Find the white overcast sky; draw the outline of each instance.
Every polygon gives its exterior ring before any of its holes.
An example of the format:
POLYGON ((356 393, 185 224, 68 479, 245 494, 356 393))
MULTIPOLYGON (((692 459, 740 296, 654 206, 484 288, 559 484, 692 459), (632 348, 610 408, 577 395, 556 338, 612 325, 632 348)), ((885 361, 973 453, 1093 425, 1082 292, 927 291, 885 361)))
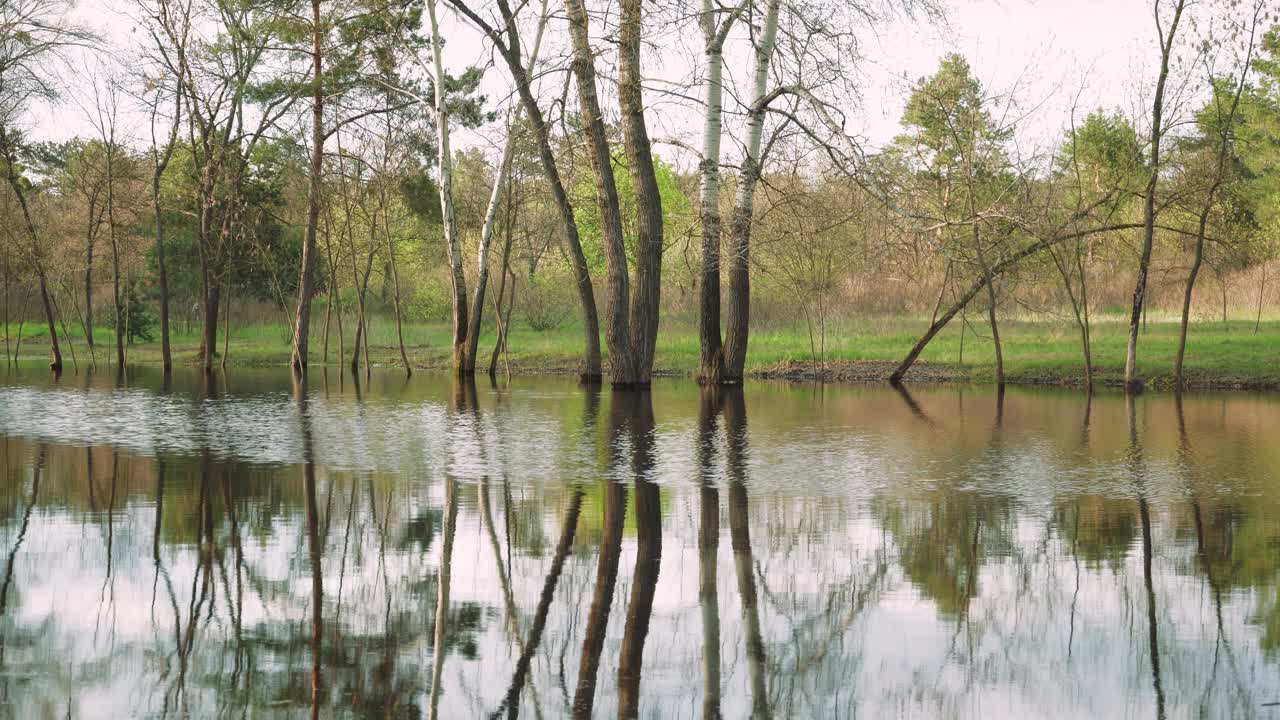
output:
MULTIPOLYGON (((1068 124, 1071 107, 1077 102, 1082 113, 1098 106, 1131 112, 1145 85, 1156 49, 1150 0, 950 0, 946 26, 901 22, 884 27, 867 42, 861 72, 866 78, 859 107, 851 110, 850 130, 877 146, 894 137, 909 83, 934 71, 945 52, 960 52, 968 58, 977 76, 990 91, 1002 92, 1015 87, 1022 106, 1039 108, 1018 129, 1023 142, 1033 144, 1052 142, 1068 124)), ((26 121, 31 134, 38 139, 60 140, 94 133, 83 109, 69 98, 86 93, 89 81, 74 69, 66 74, 67 96, 58 106, 33 108, 26 121)), ((112 58, 129 58, 131 44, 143 41, 126 14, 127 0, 81 0, 75 15, 105 36, 112 58)), ((449 42, 445 62, 457 70, 484 57, 478 36, 447 10, 441 15, 449 42)), ((674 78, 687 73, 683 63, 696 60, 696 55, 673 53, 646 59, 646 69, 674 78)), ((687 118, 650 118, 653 135, 694 130, 689 140, 696 140, 697 115, 686 112, 687 118)), ((504 96, 507 79, 498 68, 492 68, 486 81, 492 98, 504 96)), ((140 115, 123 121, 140 141, 147 134, 140 115)), ((484 142, 482 133, 456 139, 455 145, 484 142)), ((75 65, 83 67, 95 61, 82 59, 75 65)))

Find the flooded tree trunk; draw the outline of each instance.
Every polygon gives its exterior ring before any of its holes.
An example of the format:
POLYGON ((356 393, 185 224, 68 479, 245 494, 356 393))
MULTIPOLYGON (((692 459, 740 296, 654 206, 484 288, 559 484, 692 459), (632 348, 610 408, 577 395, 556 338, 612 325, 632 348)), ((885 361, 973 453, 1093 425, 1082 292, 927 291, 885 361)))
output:
POLYGON ((583 362, 579 370, 579 380, 584 383, 599 383, 602 378, 602 367, 598 313, 590 273, 582 247, 573 209, 558 169, 547 123, 533 91, 531 78, 521 47, 519 25, 509 4, 500 2, 498 7, 503 21, 501 29, 493 27, 462 0, 448 0, 451 5, 483 31, 498 50, 507 65, 529 125, 537 142, 540 163, 558 215, 565 246, 573 271, 575 284, 583 316, 584 346, 583 362))
POLYGON ((224 371, 228 362, 232 305, 231 283, 229 277, 225 283, 225 307, 223 311, 224 318, 223 339, 223 351, 220 363, 224 371))
POLYGON ((54 300, 55 306, 55 313, 58 317, 62 332, 63 337, 66 341, 71 357, 73 365, 73 369, 78 373, 78 364, 74 342, 68 330, 65 316, 57 305, 55 296, 54 300))
POLYGON ((619 21, 618 91, 628 168, 631 176, 636 208, 636 265, 629 306, 630 347, 633 377, 628 381, 632 387, 648 387, 651 381, 660 314, 661 271, 664 242, 663 212, 646 121, 640 69, 642 10, 642 0, 622 0, 619 21))
POLYGON ((769 0, 754 57, 752 103, 747 114, 748 139, 730 223, 728 284, 726 306, 723 382, 742 383, 744 376, 750 326, 750 249, 754 210, 754 192, 761 173, 763 128, 767 111, 768 72, 776 41, 780 0, 769 0))
MULTIPOLYGON (((402 316, 400 287, 395 252, 395 242, 390 231, 390 219, 384 208, 384 227, 386 235, 390 272, 391 276, 397 337, 401 359, 405 370, 406 377, 412 376, 412 367, 407 356, 404 339, 402 316)), ((326 310, 326 345, 327 343, 327 325, 328 319, 326 310)))
POLYGON ((40 296, 47 324, 51 346, 51 358, 50 369, 56 374, 62 372, 63 364, 57 334, 55 316, 48 289, 47 275, 41 258, 39 237, 34 225, 21 180, 14 169, 16 161, 14 149, 11 144, 8 129, 0 125, 0 153, 5 159, 7 180, 18 201, 23 218, 24 228, 31 246, 32 258, 37 273, 40 296))
POLYGON ((12 365, 10 339, 10 276, 8 259, 4 265, 3 301, 3 318, 4 330, 6 367, 12 365))
POLYGON ((510 290, 511 299, 508 299, 508 277, 511 273, 509 260, 512 241, 511 225, 508 223, 505 242, 503 247, 498 292, 495 299, 495 314, 498 326, 494 345, 491 354, 488 370, 488 376, 492 379, 496 377, 496 370, 499 354, 505 350, 507 334, 509 330, 510 316, 510 305, 514 298, 515 285, 513 276, 511 277, 510 290), (504 304, 507 308, 504 312, 504 304))
POLYGON ((120 278, 121 271, 119 242, 116 228, 114 187, 115 183, 114 160, 116 149, 113 137, 106 137, 106 206, 108 235, 112 254, 112 285, 113 291, 114 329, 116 349, 117 369, 123 369, 126 363, 125 350, 126 339, 125 332, 125 317, 120 278))
MULTIPOLYGON (((468 302, 461 246, 455 215, 452 179, 452 152, 450 148, 450 114, 446 100, 446 82, 438 81, 433 83, 435 94, 435 123, 437 134, 437 180, 444 238, 450 270, 450 284, 452 307, 451 367, 456 374, 465 375, 469 331, 468 302)), ((426 4, 430 25, 434 76, 438 79, 445 78, 441 50, 443 42, 437 21, 435 0, 427 0, 426 4)))
POLYGON ((316 241, 322 190, 323 157, 325 137, 323 126, 323 109, 324 101, 322 67, 322 34, 320 0, 311 0, 311 55, 312 67, 311 90, 312 109, 311 140, 307 209, 298 286, 298 300, 295 315, 291 367, 296 374, 306 373, 309 353, 309 340, 312 298, 314 291, 318 249, 316 241))
POLYGON ((200 353, 203 371, 207 374, 212 372, 214 358, 216 354, 219 313, 221 304, 221 286, 215 279, 211 278, 205 295, 206 299, 203 317, 202 334, 200 353))
MULTIPOLYGON (((330 274, 329 283, 326 294, 324 329, 322 337, 322 364, 327 367, 329 358, 329 342, 332 324, 332 316, 335 288, 332 282, 332 274, 330 274)), ((330 225, 326 214, 325 223, 325 248, 330 270, 332 270, 332 254, 330 248, 331 241, 330 234, 330 225)))
MULTIPOLYGON (((981 249, 978 244, 978 255, 985 280, 988 302, 988 319, 991 330, 995 357, 995 368, 997 388, 1002 392, 1005 387, 1005 379, 1002 346, 1000 338, 997 317, 997 296, 995 290, 990 268, 981 249)), ((980 243, 976 224, 974 230, 974 237, 975 243, 980 243)))
MULTIPOLYGON (((172 370, 172 360, 170 334, 170 301, 165 249, 163 213, 161 203, 161 182, 176 146, 177 136, 182 116, 182 100, 184 93, 178 87, 175 91, 174 108, 175 113, 168 138, 163 150, 156 149, 154 145, 155 136, 153 132, 153 156, 154 164, 151 187, 158 279, 158 287, 160 295, 160 321, 162 369, 166 373, 172 370)), ((86 279, 86 292, 88 292, 88 279, 86 279)), ((155 117, 153 113, 152 117, 153 129, 155 117)))
POLYGON ((565 7, 572 43, 572 68, 576 81, 580 106, 601 226, 601 243, 606 262, 605 331, 610 363, 611 378, 614 385, 629 385, 636 380, 636 358, 630 345, 629 277, 628 264, 623 234, 619 199, 604 119, 597 93, 597 79, 594 65, 595 51, 590 45, 588 16, 583 0, 566 0, 565 7))
POLYGON ((84 275, 84 292, 86 312, 82 324, 87 344, 93 353, 94 344, 93 335, 93 268, 96 234, 94 213, 91 205, 88 221, 90 225, 86 238, 86 269, 84 275))
POLYGON ((29 303, 24 302, 22 310, 20 314, 14 351, 13 360, 15 367, 18 363, 20 358, 20 349, 22 342, 25 323, 26 315, 29 310, 29 303))
POLYGON ((461 369, 463 374, 471 375, 475 372, 483 314, 483 309, 489 274, 488 257, 491 244, 503 187, 507 180, 514 151, 515 139, 513 123, 508 122, 508 135, 503 148, 503 153, 498 165, 481 229, 479 245, 477 253, 477 273, 469 327, 467 334, 463 364, 461 369))
POLYGON ((702 247, 699 296, 699 346, 700 352, 698 382, 705 384, 719 383, 723 365, 723 349, 721 331, 720 247, 721 243, 720 168, 723 110, 723 44, 737 16, 731 15, 721 22, 717 20, 718 5, 711 0, 703 0, 699 19, 704 38, 704 63, 707 74, 705 89, 705 110, 699 190, 702 247))

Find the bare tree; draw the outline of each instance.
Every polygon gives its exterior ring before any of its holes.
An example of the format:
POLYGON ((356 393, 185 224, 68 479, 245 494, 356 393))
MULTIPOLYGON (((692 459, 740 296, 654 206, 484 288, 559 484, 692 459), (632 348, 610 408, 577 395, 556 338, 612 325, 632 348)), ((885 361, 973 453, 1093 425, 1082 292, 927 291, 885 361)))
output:
POLYGON ((538 146, 541 164, 559 216, 565 247, 570 258, 583 317, 585 347, 583 363, 579 370, 580 381, 598 383, 602 377, 598 314, 590 274, 582 248, 572 206, 556 163, 549 128, 534 93, 531 69, 524 57, 516 13, 506 0, 496 0, 501 19, 498 25, 489 23, 463 0, 447 1, 486 35, 506 64, 538 146))
POLYGON ((1156 194, 1161 168, 1161 142, 1165 133, 1166 89, 1178 30, 1187 4, 1187 0, 1172 0, 1172 15, 1166 28, 1161 13, 1162 0, 1154 0, 1153 11, 1160 51, 1159 72, 1152 102, 1149 171, 1149 176, 1144 197, 1142 246, 1131 308, 1124 374, 1124 382, 1127 390, 1139 390, 1142 384, 1136 369, 1138 336, 1145 303, 1152 253, 1157 211, 1156 194))
MULTIPOLYGON (((1209 85, 1212 92, 1212 125, 1207 129, 1215 133, 1216 149, 1209 185, 1205 192, 1203 205, 1199 213, 1193 263, 1188 274, 1184 291, 1174 372, 1175 383, 1180 389, 1184 383, 1183 369, 1190 312, 1194 288, 1204 257, 1207 224, 1227 175, 1227 165, 1231 155, 1236 121, 1242 97, 1246 89, 1257 43, 1257 34, 1260 24, 1265 19, 1266 3, 1254 0, 1246 29, 1242 33, 1246 38, 1241 57, 1236 58, 1238 75, 1234 78, 1234 87, 1225 108, 1222 93, 1218 91, 1212 69, 1206 62, 1209 85)), ((1231 28, 1238 31, 1243 28, 1231 28)))
POLYGON ((160 322, 162 365, 163 373, 172 369, 172 355, 170 337, 170 300, 164 230, 164 214, 161 204, 161 182, 176 147, 183 114, 183 78, 175 74, 188 66, 185 57, 190 27, 191 2, 179 3, 175 0, 156 0, 154 5, 144 6, 147 31, 154 45, 153 50, 158 55, 157 70, 161 77, 155 80, 155 98, 150 114, 151 152, 153 164, 151 187, 160 305, 160 322), (163 95, 172 91, 173 114, 167 138, 162 146, 156 138, 156 124, 163 95), (173 78, 171 89, 164 80, 165 76, 173 78))
POLYGON ((70 22, 70 4, 64 0, 8 0, 0 5, 0 160, 4 165, 5 179, 17 200, 37 279, 51 345, 51 370, 60 374, 63 363, 57 336, 55 312, 50 293, 40 234, 33 219, 27 196, 29 185, 18 169, 20 138, 15 127, 32 100, 55 98, 57 93, 55 66, 69 49, 90 44, 95 40, 91 32, 70 22))

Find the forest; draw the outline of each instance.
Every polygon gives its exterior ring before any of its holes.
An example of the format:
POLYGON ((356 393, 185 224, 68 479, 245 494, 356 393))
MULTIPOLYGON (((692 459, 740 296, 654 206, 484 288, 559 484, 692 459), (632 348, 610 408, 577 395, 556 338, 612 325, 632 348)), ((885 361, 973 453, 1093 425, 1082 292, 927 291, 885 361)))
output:
POLYGON ((945 28, 952 8, 940 0, 703 0, 699 3, 471 0, 102 0, 91 8, 62 0, 0 0, 0 277, 6 365, 46 353, 54 373, 149 363, 213 370, 228 363, 289 364, 298 376, 317 366, 447 368, 457 376, 555 369, 622 388, 647 386, 656 374, 681 374, 708 385, 761 377, 890 380, 971 378, 1081 385, 1280 385, 1273 362, 1280 325, 1274 286, 1280 141, 1280 28, 1271 2, 1163 0, 1147 2, 1123 96, 1087 101, 1088 71, 1050 86, 993 83, 960 52, 946 52, 927 76, 902 80, 897 135, 878 143, 862 128, 868 68, 904 28, 945 28))

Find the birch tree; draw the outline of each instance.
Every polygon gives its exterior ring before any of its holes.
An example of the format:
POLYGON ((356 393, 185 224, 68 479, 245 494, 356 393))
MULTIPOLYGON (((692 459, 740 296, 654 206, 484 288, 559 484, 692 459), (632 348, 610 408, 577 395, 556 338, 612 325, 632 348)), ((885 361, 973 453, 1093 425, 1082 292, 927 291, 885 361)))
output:
POLYGON ((721 143, 723 120, 723 90, 724 45, 737 19, 746 7, 748 0, 744 0, 726 13, 714 0, 703 0, 699 20, 704 42, 704 61, 707 77, 705 85, 705 106, 699 188, 702 243, 699 312, 699 336, 700 358, 698 380, 702 383, 719 383, 723 362, 720 317, 720 246, 721 242, 720 177, 721 143))
POLYGON ((724 359, 722 381, 741 383, 744 375, 750 322, 750 249, 755 187, 761 175, 764 123, 769 104, 777 95, 769 92, 769 68, 777 37, 780 0, 768 0, 754 52, 751 100, 747 113, 747 133, 746 148, 731 217, 724 359))

